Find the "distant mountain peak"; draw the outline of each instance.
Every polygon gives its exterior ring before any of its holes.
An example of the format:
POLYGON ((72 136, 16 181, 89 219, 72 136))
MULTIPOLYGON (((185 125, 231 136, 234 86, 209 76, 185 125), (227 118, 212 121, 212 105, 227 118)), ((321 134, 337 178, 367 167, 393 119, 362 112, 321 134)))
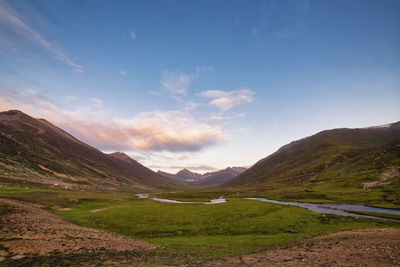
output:
POLYGON ((183 169, 174 175, 177 176, 175 177, 181 178, 185 180, 190 181, 198 180, 202 178, 202 175, 198 173, 193 172, 185 168, 186 169, 183 169))
POLYGON ((184 181, 192 185, 209 186, 221 184, 232 179, 246 170, 246 168, 240 167, 228 167, 222 170, 201 174, 193 172, 185 168, 181 170, 175 174, 172 174, 165 172, 159 170, 157 173, 165 177, 180 181, 184 181))
POLYGON ((181 174, 193 174, 195 173, 185 168, 176 173, 176 175, 181 174))

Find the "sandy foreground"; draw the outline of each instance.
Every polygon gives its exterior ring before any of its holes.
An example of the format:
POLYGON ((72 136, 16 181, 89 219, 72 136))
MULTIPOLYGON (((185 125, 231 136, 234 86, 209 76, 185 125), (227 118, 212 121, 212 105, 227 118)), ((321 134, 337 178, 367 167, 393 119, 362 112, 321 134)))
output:
MULTIPOLYGON (((0 217, 0 264, 6 258, 20 259, 34 255, 48 255, 53 252, 70 253, 107 251, 136 251, 156 248, 156 245, 115 234, 74 225, 56 215, 43 210, 43 206, 9 199, 0 198, 0 204, 10 206, 10 211, 0 217)), ((211 267, 216 266, 400 266, 400 229, 365 229, 340 232, 332 234, 323 235, 286 245, 274 250, 269 250, 263 253, 229 258, 203 263, 195 265, 211 267)), ((149 263, 140 264, 140 259, 127 258, 122 261, 105 262, 101 265, 124 266, 145 266, 149 263)))

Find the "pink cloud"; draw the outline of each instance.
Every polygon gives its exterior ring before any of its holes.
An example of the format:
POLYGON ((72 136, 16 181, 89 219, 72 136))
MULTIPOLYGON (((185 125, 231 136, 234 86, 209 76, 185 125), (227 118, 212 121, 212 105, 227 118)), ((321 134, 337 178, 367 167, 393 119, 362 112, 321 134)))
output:
POLYGON ((169 151, 173 152, 184 151, 199 151, 205 147, 217 144, 224 139, 221 126, 216 124, 210 124, 198 120, 187 112, 177 111, 154 111, 141 113, 131 119, 115 118, 106 110, 100 109, 100 105, 92 106, 103 102, 99 99, 90 99, 92 103, 82 107, 78 107, 72 110, 68 110, 54 104, 34 92, 29 91, 19 92, 10 91, 0 88, 0 110, 19 109, 35 117, 41 117, 72 134, 83 141, 103 150, 132 150, 155 151, 169 151))
POLYGON ((235 90, 229 91, 214 90, 210 90, 202 92, 197 95, 204 97, 211 98, 213 99, 208 103, 217 107, 222 111, 227 111, 237 106, 252 102, 254 93, 251 89, 244 88, 246 89, 235 90))

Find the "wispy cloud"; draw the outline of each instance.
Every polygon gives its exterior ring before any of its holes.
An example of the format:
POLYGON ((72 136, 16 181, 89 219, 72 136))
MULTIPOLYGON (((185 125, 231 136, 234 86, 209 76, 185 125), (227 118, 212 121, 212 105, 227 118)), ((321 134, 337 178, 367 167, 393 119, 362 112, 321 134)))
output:
POLYGON ((136 35, 134 31, 130 30, 132 31, 129 31, 129 33, 132 39, 135 40, 136 39, 136 35))
POLYGON ((205 91, 198 94, 200 96, 211 98, 217 98, 222 97, 228 94, 227 93, 227 92, 220 90, 207 90, 209 91, 205 91))
MULTIPOLYGON (((37 30, 32 26, 30 24, 27 18, 26 18, 20 14, 14 9, 4 1, 0 1, 0 23, 7 31, 0 32, 0 39, 8 40, 10 36, 6 36, 7 33, 12 35, 16 34, 23 37, 24 39, 32 42, 53 54, 56 59, 73 68, 77 72, 84 72, 84 67, 73 60, 64 52, 61 48, 57 47, 49 41, 37 30)), ((7 42, 1 42, 0 45, 7 45, 7 42)))
POLYGON ((127 72, 122 70, 121 69, 120 74, 125 76, 127 73, 127 72))
POLYGON ((198 104, 192 101, 189 101, 185 103, 184 108, 185 111, 191 111, 195 109, 199 106, 198 104))
POLYGON ((104 107, 104 102, 102 100, 95 98, 90 98, 90 101, 92 101, 92 106, 96 108, 100 108, 104 107))
MULTIPOLYGON (((168 93, 173 99, 177 100, 182 101, 187 94, 192 82, 200 77, 200 73, 205 72, 211 72, 215 69, 211 66, 196 66, 194 73, 187 73, 179 71, 172 71, 164 70, 162 73, 162 78, 160 81, 162 87, 160 91, 151 91, 150 94, 155 95, 160 95, 164 93, 168 93)), ((191 106, 193 107, 193 101, 191 106)))
POLYGON ((174 96, 185 95, 186 95, 192 81, 198 77, 198 73, 188 74, 180 72, 172 72, 165 70, 162 77, 161 83, 163 90, 164 91, 169 93, 174 96))
POLYGON ((196 66, 196 71, 197 73, 204 72, 213 72, 214 70, 213 66, 198 66, 197 68, 196 66))
POLYGON ((253 96, 255 93, 250 89, 246 88, 244 89, 228 91, 214 90, 210 90, 202 92, 197 95, 213 99, 208 103, 217 107, 222 111, 227 111, 237 106, 244 104, 249 103, 253 101, 253 96))
POLYGON ((75 107, 71 109, 62 108, 33 91, 13 91, 0 88, 0 110, 19 109, 37 117, 43 117, 58 126, 66 130, 82 140, 98 148, 105 150, 129 150, 181 152, 202 150, 203 148, 217 144, 225 139, 221 125, 208 123, 197 119, 189 113, 181 111, 161 111, 143 112, 130 119, 115 117, 103 107, 101 110, 97 109, 103 106, 103 102, 95 98, 91 98, 92 105, 75 107))

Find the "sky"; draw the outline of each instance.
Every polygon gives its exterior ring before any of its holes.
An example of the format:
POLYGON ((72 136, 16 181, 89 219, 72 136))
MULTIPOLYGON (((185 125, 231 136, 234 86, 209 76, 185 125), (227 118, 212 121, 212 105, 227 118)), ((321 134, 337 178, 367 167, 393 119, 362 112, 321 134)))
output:
POLYGON ((0 111, 18 109, 34 117, 45 119, 105 153, 122 151, 151 169, 175 173, 183 168, 202 173, 232 166, 248 167, 290 142, 327 129, 348 127, 355 128, 392 123, 400 120, 400 0, 331 0, 201 1, 187 0, 111 1, 43 0, 23 1, 0 0, 0 111))

